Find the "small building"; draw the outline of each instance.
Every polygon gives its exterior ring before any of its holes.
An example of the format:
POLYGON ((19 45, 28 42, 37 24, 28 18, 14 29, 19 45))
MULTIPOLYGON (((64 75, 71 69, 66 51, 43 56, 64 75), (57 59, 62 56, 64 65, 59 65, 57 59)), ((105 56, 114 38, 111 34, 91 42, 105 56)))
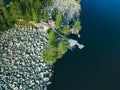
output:
POLYGON ((55 27, 55 21, 53 20, 49 20, 48 23, 53 27, 55 27))

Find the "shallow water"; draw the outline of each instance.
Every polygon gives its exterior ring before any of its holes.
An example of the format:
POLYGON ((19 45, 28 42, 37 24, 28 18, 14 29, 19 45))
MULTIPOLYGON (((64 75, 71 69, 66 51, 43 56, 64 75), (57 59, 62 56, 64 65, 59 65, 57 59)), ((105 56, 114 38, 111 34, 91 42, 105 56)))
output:
POLYGON ((120 90, 120 0, 82 0, 81 3, 82 10, 80 18, 81 20, 82 28, 80 33, 81 35, 81 39, 80 37, 79 42, 85 45, 85 49, 80 50, 77 48, 72 51, 67 51, 69 52, 65 54, 63 58, 56 63, 54 69, 54 75, 52 81, 52 85, 48 86, 48 90, 120 90))

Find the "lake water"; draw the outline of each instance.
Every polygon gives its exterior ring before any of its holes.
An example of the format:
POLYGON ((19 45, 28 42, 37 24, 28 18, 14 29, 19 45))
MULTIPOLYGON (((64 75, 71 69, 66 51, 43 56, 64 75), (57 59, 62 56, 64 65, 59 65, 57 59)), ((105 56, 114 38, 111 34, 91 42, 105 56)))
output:
POLYGON ((81 35, 81 39, 80 37, 79 42, 85 45, 85 48, 81 50, 77 49, 77 48, 72 51, 67 51, 69 52, 65 54, 63 58, 56 63, 54 69, 54 75, 52 79, 52 83, 48 88, 48 90, 120 90, 120 0, 82 0, 81 3, 82 10, 80 18, 81 20, 82 28, 80 33, 81 35))

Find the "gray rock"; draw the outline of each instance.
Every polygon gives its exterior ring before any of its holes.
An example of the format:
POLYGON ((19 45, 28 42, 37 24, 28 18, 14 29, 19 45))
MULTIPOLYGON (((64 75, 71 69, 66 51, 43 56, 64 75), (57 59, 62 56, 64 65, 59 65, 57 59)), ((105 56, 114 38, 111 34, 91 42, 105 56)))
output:
POLYGON ((16 88, 13 88, 13 90, 19 90, 18 87, 14 87, 16 88))
POLYGON ((20 44, 21 43, 16 43, 17 48, 19 48, 20 44))
POLYGON ((1 86, 5 88, 5 90, 9 90, 9 86, 10 88, 11 86, 12 90, 28 90, 33 88, 34 86, 34 90, 44 90, 44 87, 45 89, 47 85, 46 81, 48 81, 49 77, 47 80, 46 78, 44 79, 45 76, 48 76, 53 73, 49 73, 49 70, 52 68, 46 64, 40 57, 40 53, 41 55, 45 47, 47 47, 47 35, 42 36, 42 34, 41 33, 36 31, 37 30, 29 29, 29 27, 25 27, 19 26, 22 28, 15 29, 17 30, 13 29, 7 31, 2 34, 2 40, 0 44, 0 52, 1 59, 0 63, 1 67, 1 72, 2 74, 0 76, 3 82, 1 82, 1 86), (42 45, 42 49, 41 47, 42 45), (31 86, 33 87, 30 87, 31 86))
POLYGON ((42 79, 45 81, 46 82, 50 81, 49 80, 49 78, 46 77, 42 79))
POLYGON ((39 80, 36 80, 36 83, 39 84, 39 80))
POLYGON ((42 85, 44 81, 42 80, 40 80, 40 82, 42 85))
POLYGON ((17 78, 20 78, 20 76, 21 75, 17 74, 17 78))
POLYGON ((17 66, 13 66, 13 69, 17 69, 17 66))
POLYGON ((51 83, 52 82, 47 82, 47 85, 50 85, 51 83))
POLYGON ((22 85, 21 84, 19 88, 21 89, 19 90, 22 90, 22 85))

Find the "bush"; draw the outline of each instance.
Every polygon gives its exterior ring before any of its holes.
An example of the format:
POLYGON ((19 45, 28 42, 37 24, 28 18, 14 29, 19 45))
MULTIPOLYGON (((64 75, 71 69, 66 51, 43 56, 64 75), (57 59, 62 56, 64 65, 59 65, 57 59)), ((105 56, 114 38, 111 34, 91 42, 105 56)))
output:
POLYGON ((74 0, 78 3, 80 3, 81 0, 74 0))
POLYGON ((67 25, 63 27, 63 32, 65 36, 71 35, 70 34, 70 29, 69 25, 67 25))
POLYGON ((68 47, 67 46, 68 42, 66 41, 61 41, 58 45, 58 56, 57 57, 58 59, 62 57, 67 51, 68 47))
POLYGON ((48 63, 55 63, 57 59, 57 48, 55 46, 49 45, 42 55, 42 58, 48 63))
POLYGON ((56 37, 54 32, 51 28, 49 31, 49 36, 48 37, 49 39, 48 44, 51 45, 55 45, 55 43, 56 39, 55 41, 56 37))
POLYGON ((60 11, 59 11, 56 16, 56 25, 57 27, 61 25, 62 23, 62 16, 60 11))
POLYGON ((52 63, 52 64, 56 62, 57 60, 58 59, 59 59, 66 53, 68 48, 67 47, 67 41, 62 41, 58 43, 58 46, 51 45, 50 44, 44 52, 43 52, 42 56, 43 60, 44 60, 48 63, 52 63))
POLYGON ((80 21, 76 21, 74 25, 74 30, 76 34, 80 29, 81 25, 80 21))

